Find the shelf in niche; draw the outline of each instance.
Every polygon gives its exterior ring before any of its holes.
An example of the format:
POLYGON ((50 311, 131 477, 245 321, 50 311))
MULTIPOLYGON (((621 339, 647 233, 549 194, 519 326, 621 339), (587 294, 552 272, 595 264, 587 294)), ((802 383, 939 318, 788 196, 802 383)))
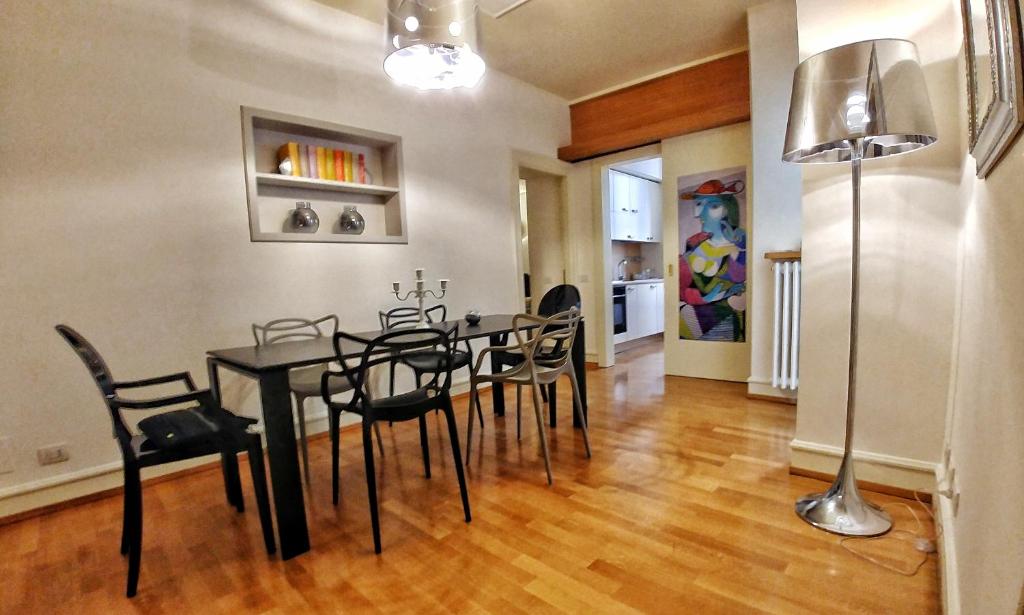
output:
POLYGON ((258 184, 262 184, 316 190, 346 193, 365 194, 379 196, 389 196, 399 194, 399 188, 380 185, 317 179, 271 173, 262 173, 256 172, 256 180, 258 184))
POLYGON ((360 243, 408 243, 403 193, 402 140, 399 136, 242 106, 242 122, 246 180, 251 240, 257 242, 360 243), (291 141, 310 146, 320 146, 349 151, 365 157, 367 173, 382 184, 367 184, 282 175, 277 172, 276 152, 280 145, 291 141), (286 220, 296 201, 310 201, 321 218, 321 227, 317 233, 296 233, 288 230, 286 220), (341 208, 348 205, 358 206, 368 221, 366 231, 360 235, 348 235, 337 232, 336 221, 341 208))

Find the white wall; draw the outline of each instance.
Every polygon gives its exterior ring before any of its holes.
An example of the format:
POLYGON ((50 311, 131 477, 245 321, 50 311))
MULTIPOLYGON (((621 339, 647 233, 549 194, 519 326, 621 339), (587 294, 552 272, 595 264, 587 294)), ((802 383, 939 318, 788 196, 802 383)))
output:
MULTIPOLYGON (((425 266, 429 278, 452 278, 447 304, 456 314, 472 305, 488 313, 518 310, 515 250, 519 226, 508 196, 515 193, 510 147, 551 156, 570 137, 566 101, 492 71, 474 91, 421 93, 394 85, 381 73, 382 28, 310 0, 178 2, 147 0, 49 3, 6 1, 0 41, 2 96, 0 107, 0 212, 0 336, 7 350, 0 359, 0 435, 13 439, 15 472, 0 475, 0 494, 117 464, 119 457, 103 405, 77 358, 52 330, 56 322, 70 323, 95 342, 119 378, 128 379, 189 369, 205 384, 204 351, 250 343, 249 323, 295 314, 315 316, 336 311, 346 329, 373 329, 378 308, 390 305, 389 281, 411 279, 413 267, 425 266), (403 135, 410 242, 408 246, 259 243, 249 242, 240 127, 240 105, 249 105, 403 135), (67 463, 39 468, 34 461, 37 446, 67 441, 72 459, 67 463)), ((254 412, 253 384, 230 378, 225 381, 227 400, 254 412)))
MULTIPOLYGON (((891 484, 911 480, 901 486, 931 488, 934 463, 940 461, 950 360, 949 341, 952 334, 958 216, 957 190, 963 149, 958 128, 956 52, 960 33, 953 3, 904 0, 882 3, 871 0, 798 0, 798 20, 801 59, 819 51, 856 40, 887 37, 909 38, 918 45, 939 133, 939 144, 909 155, 865 163, 862 196, 861 312, 855 450, 881 457, 893 467, 865 469, 860 478, 891 484), (892 474, 910 470, 910 479, 892 474)), ((849 315, 850 237, 850 165, 804 165, 803 170, 803 266, 801 377, 793 466, 834 472, 838 464, 830 447, 842 447, 844 429, 849 315)))
MULTIPOLYGON (((955 559, 947 569, 948 600, 957 602, 963 614, 983 613, 1000 614, 1019 613, 1024 595, 1024 425, 1024 379, 1020 373, 1024 362, 1024 276, 1020 275, 1021 237, 1024 233, 1024 213, 1021 197, 1024 192, 1024 141, 1019 140, 985 180, 975 179, 975 160, 966 153, 959 195, 962 218, 958 321, 954 338, 953 372, 947 446, 952 450, 948 471, 956 470, 952 486, 960 495, 958 508, 944 507, 946 537, 952 540, 955 559)), ((961 95, 961 143, 967 144, 965 72, 961 70, 958 91, 961 95)))
POLYGON ((788 116, 793 73, 798 61, 796 0, 774 0, 749 8, 747 14, 749 42, 751 92, 752 190, 757 196, 757 206, 751 210, 751 240, 748 253, 747 270, 750 281, 748 321, 751 357, 748 392, 778 397, 794 397, 793 393, 771 387, 774 284, 770 263, 763 258, 764 252, 799 249, 801 244, 801 176, 799 166, 782 162, 781 157, 788 116))

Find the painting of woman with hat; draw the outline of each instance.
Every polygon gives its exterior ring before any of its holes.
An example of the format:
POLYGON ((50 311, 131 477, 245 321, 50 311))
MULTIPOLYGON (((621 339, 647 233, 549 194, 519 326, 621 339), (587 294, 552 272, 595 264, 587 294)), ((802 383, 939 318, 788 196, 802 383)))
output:
POLYGON ((680 177, 678 183, 681 250, 679 257, 680 282, 679 337, 688 340, 745 342, 746 285, 745 168, 721 170, 711 175, 680 177))

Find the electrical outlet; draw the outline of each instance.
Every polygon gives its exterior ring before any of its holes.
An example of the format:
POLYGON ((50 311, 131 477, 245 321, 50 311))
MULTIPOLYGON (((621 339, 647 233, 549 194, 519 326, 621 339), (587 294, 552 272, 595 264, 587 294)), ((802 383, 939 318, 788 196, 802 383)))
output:
POLYGON ((39 465, 49 465, 68 461, 70 457, 67 443, 60 443, 37 449, 37 458, 39 465))
POLYGON ((10 437, 0 437, 0 474, 14 472, 12 448, 10 437))

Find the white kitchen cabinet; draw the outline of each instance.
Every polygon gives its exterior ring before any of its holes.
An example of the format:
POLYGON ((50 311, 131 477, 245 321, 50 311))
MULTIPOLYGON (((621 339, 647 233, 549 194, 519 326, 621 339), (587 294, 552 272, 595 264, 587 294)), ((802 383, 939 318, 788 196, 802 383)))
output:
POLYGON ((659 280, 633 283, 626 286, 626 304, 627 330, 624 341, 632 340, 662 333, 665 327, 664 312, 664 283, 659 280))
POLYGON ((611 219, 612 231, 611 236, 612 240, 639 241, 639 218, 637 204, 634 199, 633 176, 611 170, 610 175, 610 191, 611 219))
POLYGON ((611 239, 626 241, 661 242, 661 185, 656 182, 612 170, 609 172, 611 219, 611 239))

